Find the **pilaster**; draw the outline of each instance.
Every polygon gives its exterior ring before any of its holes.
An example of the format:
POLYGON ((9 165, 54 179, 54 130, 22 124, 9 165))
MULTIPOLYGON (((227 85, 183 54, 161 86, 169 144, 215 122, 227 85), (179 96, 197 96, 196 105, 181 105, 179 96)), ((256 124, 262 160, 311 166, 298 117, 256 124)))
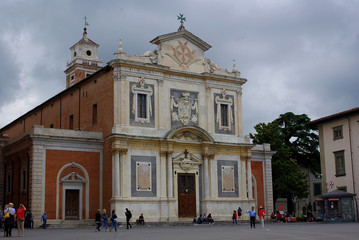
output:
POLYGON ((3 153, 3 149, 6 143, 6 140, 8 139, 0 137, 0 183, 3 183, 1 184, 0 185, 0 206, 4 206, 5 203, 3 201, 4 199, 5 185, 4 181, 5 177, 5 158, 3 153))
MULTIPOLYGON (((29 208, 31 208, 33 215, 37 216, 41 216, 45 210, 45 187, 46 171, 45 173, 46 165, 44 147, 40 145, 33 144, 30 148, 29 156, 30 158, 29 187, 29 201, 30 205, 29 208)), ((38 225, 38 221, 35 221, 35 227, 38 225)))

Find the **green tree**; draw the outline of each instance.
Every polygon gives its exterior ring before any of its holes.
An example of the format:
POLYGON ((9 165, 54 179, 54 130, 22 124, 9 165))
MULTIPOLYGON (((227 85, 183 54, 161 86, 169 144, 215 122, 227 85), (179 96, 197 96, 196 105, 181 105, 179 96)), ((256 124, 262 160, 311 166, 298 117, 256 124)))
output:
POLYGON ((318 145, 319 145, 318 135, 309 126, 310 119, 304 114, 300 115, 296 115, 290 112, 281 115, 276 119, 269 123, 260 123, 255 126, 256 134, 249 134, 255 144, 271 143, 271 150, 277 151, 272 158, 272 172, 273 182, 274 202, 278 197, 287 198, 288 208, 289 212, 293 212, 293 197, 303 198, 308 196, 308 185, 306 179, 307 175, 301 171, 300 166, 308 169, 314 173, 318 173, 320 170, 318 145))

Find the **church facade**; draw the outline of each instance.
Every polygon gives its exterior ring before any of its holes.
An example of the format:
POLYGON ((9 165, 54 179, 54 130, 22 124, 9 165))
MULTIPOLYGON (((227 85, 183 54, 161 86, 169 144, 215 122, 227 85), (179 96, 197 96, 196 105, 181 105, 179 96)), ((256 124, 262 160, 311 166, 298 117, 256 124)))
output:
POLYGON ((211 213, 216 220, 230 220, 232 212, 240 207, 244 210, 249 210, 251 206, 264 206, 269 214, 273 209, 271 162, 272 152, 269 145, 254 145, 243 135, 242 108, 242 86, 247 80, 241 77, 235 65, 232 71, 224 70, 203 55, 210 45, 188 31, 181 25, 178 31, 156 37, 150 42, 157 46, 156 50, 147 52, 139 56, 128 56, 123 49, 121 42, 112 60, 103 68, 97 53, 99 45, 89 39, 85 27, 82 39, 70 48, 71 60, 66 69, 66 89, 12 122, 0 130, 0 182, 0 200, 2 205, 8 202, 23 203, 38 217, 46 210, 50 223, 70 220, 93 220, 98 208, 115 209, 120 221, 124 221, 124 209, 129 208, 135 216, 143 212, 148 222, 171 222, 211 213))

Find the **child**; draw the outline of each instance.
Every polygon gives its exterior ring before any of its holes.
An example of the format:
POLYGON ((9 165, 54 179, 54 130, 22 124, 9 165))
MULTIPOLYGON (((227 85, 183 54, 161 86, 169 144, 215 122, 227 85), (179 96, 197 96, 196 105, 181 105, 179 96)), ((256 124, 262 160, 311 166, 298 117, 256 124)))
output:
POLYGON ((43 215, 42 215, 43 229, 46 229, 47 215, 45 211, 43 215))
POLYGON ((108 231, 108 217, 106 213, 106 209, 103 209, 102 216, 102 223, 101 230, 104 226, 106 227, 106 231, 108 231))

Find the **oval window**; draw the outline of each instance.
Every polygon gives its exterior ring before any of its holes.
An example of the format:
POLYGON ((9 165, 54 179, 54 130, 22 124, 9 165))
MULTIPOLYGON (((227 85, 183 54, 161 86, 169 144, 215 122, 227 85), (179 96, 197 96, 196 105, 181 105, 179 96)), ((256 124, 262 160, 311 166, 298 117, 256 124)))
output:
POLYGON ((87 50, 86 54, 89 56, 91 56, 91 51, 89 50, 87 50))

